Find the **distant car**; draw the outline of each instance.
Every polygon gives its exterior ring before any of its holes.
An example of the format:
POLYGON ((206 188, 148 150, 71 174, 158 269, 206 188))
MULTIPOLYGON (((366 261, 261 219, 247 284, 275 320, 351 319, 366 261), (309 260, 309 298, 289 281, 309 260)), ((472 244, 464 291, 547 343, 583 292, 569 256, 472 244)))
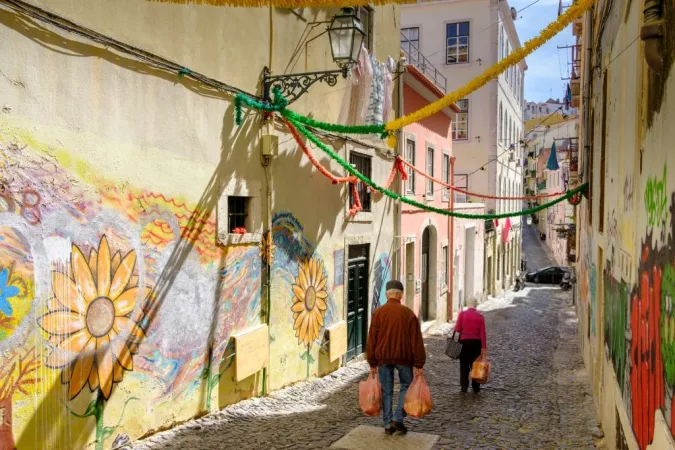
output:
POLYGON ((565 274, 570 272, 570 269, 566 267, 556 266, 550 266, 534 271, 528 272, 525 277, 526 281, 529 282, 545 284, 560 284, 565 274))

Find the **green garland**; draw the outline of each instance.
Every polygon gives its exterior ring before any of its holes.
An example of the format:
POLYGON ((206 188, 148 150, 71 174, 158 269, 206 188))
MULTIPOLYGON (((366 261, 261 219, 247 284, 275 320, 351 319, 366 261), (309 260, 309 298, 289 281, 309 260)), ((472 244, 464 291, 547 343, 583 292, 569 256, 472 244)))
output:
POLYGON ((349 134, 378 134, 382 137, 386 137, 387 134, 384 128, 384 124, 362 125, 353 125, 355 126, 336 124, 323 122, 307 117, 288 109, 285 109, 280 111, 283 116, 292 121, 298 122, 313 128, 315 128, 330 132, 349 134))
POLYGON ((238 94, 235 98, 235 123, 240 126, 243 122, 243 106, 267 112, 278 112, 288 119, 297 122, 301 123, 310 127, 330 132, 348 134, 379 134, 383 139, 388 136, 384 124, 362 125, 355 125, 353 126, 329 123, 316 120, 287 109, 288 102, 283 96, 279 88, 276 86, 273 90, 273 102, 270 104, 252 99, 244 94, 238 94))
POLYGON ((371 180, 356 170, 348 163, 317 138, 314 134, 310 132, 300 123, 289 118, 289 120, 305 137, 316 145, 333 159, 339 163, 344 169, 372 188, 386 195, 391 198, 421 209, 443 215, 460 218, 475 219, 495 219, 521 216, 532 214, 564 201, 579 192, 586 189, 587 183, 577 187, 559 198, 533 208, 512 213, 494 214, 468 214, 455 212, 429 206, 402 196, 376 184, 371 180))

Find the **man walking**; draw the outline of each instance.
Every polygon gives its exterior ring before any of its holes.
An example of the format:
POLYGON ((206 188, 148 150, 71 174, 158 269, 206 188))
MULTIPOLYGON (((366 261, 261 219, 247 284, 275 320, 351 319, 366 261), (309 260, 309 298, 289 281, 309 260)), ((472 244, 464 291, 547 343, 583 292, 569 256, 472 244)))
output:
POLYGON ((367 343, 367 359, 373 372, 378 371, 380 382, 382 386, 383 418, 385 433, 390 435, 397 431, 401 433, 406 433, 407 429, 403 423, 406 414, 403 407, 406 393, 413 379, 413 367, 416 374, 421 374, 426 358, 424 344, 419 322, 413 311, 400 303, 403 296, 403 284, 399 281, 393 280, 386 283, 386 293, 387 303, 377 309, 373 315, 367 343), (398 405, 392 417, 393 389, 394 384, 394 369, 398 372, 400 387, 398 405))

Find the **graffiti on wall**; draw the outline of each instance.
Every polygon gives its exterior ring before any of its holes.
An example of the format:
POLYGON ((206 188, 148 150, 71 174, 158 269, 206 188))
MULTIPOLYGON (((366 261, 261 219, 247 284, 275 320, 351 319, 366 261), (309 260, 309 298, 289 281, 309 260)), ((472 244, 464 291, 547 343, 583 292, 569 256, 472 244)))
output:
POLYGON ((626 344, 626 334, 629 330, 628 323, 630 290, 627 283, 616 281, 612 274, 611 268, 607 267, 603 275, 604 299, 604 328, 606 349, 615 369, 618 384, 625 399, 630 399, 628 393, 630 388, 626 374, 630 372, 628 348, 626 344))
POLYGON ((386 284, 391 278, 391 264, 387 254, 382 254, 376 261, 373 268, 373 287, 372 296, 373 294, 371 309, 371 315, 374 313, 375 309, 379 307, 382 303, 386 302, 386 284))
POLYGON ((644 199, 649 227, 655 227, 665 224, 668 212, 667 203, 667 166, 664 165, 662 177, 656 176, 648 178, 644 195, 644 199))
POLYGON ((596 336, 597 320, 597 270, 595 265, 591 265, 590 268, 589 281, 589 285, 588 287, 590 295, 590 332, 592 336, 596 336))
POLYGON ((220 383, 232 402, 251 394, 234 383, 226 358, 232 333, 260 322, 261 261, 258 247, 240 246, 224 251, 216 245, 216 223, 211 211, 187 201, 109 181, 64 151, 43 151, 39 143, 24 145, 5 142, 0 135, 0 161, 12 161, 12 165, 0 164, 0 418, 0 448, 36 448, 47 443, 52 448, 94 447, 103 448, 147 432, 132 418, 143 410, 171 422, 171 410, 187 410, 184 420, 210 407, 214 387, 220 383), (206 404, 195 405, 196 393, 207 382, 206 404), (14 430, 25 427, 30 419, 48 421, 31 423, 29 432, 16 436, 14 430), (72 162, 67 170, 59 161, 59 156, 72 162), (90 421, 94 422, 93 434, 88 431, 90 421))

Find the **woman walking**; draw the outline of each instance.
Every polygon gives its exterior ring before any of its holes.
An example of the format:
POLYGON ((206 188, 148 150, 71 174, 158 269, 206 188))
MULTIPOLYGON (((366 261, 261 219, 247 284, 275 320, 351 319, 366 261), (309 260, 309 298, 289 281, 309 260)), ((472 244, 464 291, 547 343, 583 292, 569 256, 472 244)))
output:
MULTIPOLYGON (((469 376, 473 362, 480 357, 485 357, 486 353, 486 340, 485 319, 483 315, 477 311, 478 302, 475 298, 470 300, 467 304, 468 308, 459 314, 455 328, 455 332, 460 334, 459 341, 462 345, 460 357, 460 383, 462 392, 467 392, 469 385, 469 376)), ((480 390, 480 384, 472 380, 472 389, 477 394, 480 390)))

